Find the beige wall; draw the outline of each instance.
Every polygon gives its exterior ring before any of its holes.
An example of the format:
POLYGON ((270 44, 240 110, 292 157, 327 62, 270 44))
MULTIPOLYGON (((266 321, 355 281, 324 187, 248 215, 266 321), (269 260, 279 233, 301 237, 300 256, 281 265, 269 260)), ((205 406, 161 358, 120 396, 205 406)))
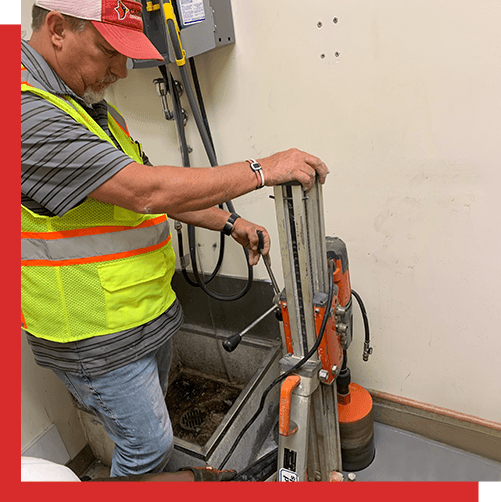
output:
MULTIPOLYGON (((197 57, 197 66, 220 164, 252 157, 259 158, 293 145, 320 156, 332 170, 324 189, 326 232, 343 238, 348 247, 353 288, 363 296, 370 319, 374 353, 368 363, 362 363, 362 322, 355 306, 356 338, 350 349, 350 363, 355 380, 364 386, 501 422, 499 363, 501 317, 499 283, 501 272, 499 225, 501 173, 500 125, 501 49, 499 42, 500 2, 483 0, 398 0, 304 1, 232 0, 237 44, 197 57)), ((164 120, 152 80, 160 76, 158 69, 132 70, 127 80, 117 83, 110 96, 127 118, 132 135, 141 141, 153 164, 181 163, 174 124, 164 120)), ((272 260, 277 279, 282 283, 272 190, 267 188, 233 201, 239 214, 267 226, 273 238, 272 260)), ((208 166, 191 114, 187 129, 193 165, 208 166)), ((240 250, 231 245, 222 272, 243 277, 246 272, 240 250)), ((208 270, 213 266, 215 236, 200 232, 204 262, 208 270)), ((262 263, 255 270, 256 277, 268 277, 262 263)))
MULTIPOLYGON (((339 235, 348 245, 353 288, 362 295, 371 320, 374 354, 368 363, 362 363, 362 322, 357 313, 356 339, 349 352, 354 378, 364 386, 501 422, 501 388, 498 370, 498 355, 501 351, 499 293, 498 284, 501 274, 499 225, 501 173, 500 119, 501 47, 499 43, 500 3, 495 1, 403 0, 301 1, 232 1, 237 44, 197 57, 197 64, 220 164, 265 155, 294 145, 320 156, 332 169, 324 190, 327 233, 339 235)), ((157 69, 131 71, 128 79, 115 85, 113 98, 127 117, 132 134, 141 140, 154 163, 180 163, 174 125, 164 120, 152 80, 161 75, 157 69)), ((271 188, 234 200, 238 212, 268 227, 274 242, 272 261, 281 285, 280 257, 271 188)), ((208 165, 191 116, 188 125, 193 165, 208 165)), ((229 254, 222 273, 246 275, 239 249, 229 254)), ((213 237, 201 235, 207 270, 214 264, 213 237)), ((257 277, 268 277, 261 264, 256 269, 257 277)))

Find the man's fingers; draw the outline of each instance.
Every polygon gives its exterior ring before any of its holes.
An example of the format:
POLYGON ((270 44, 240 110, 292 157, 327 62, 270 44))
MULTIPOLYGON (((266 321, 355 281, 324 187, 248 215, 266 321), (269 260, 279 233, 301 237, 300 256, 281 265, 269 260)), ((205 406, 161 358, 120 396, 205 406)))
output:
POLYGON ((315 179, 317 174, 316 170, 312 168, 309 165, 300 170, 301 176, 297 178, 300 183, 307 189, 311 189, 315 181, 315 179))
POLYGON ((259 252, 252 250, 250 250, 249 253, 249 264, 250 266, 254 266, 259 262, 260 256, 261 256, 259 252))
POLYGON ((321 184, 325 184, 326 177, 329 171, 326 165, 320 158, 316 157, 306 157, 305 160, 306 164, 313 168, 314 172, 318 174, 321 184))
POLYGON ((323 163, 321 159, 317 157, 306 157, 305 160, 306 163, 312 167, 315 168, 318 166, 321 166, 323 163))

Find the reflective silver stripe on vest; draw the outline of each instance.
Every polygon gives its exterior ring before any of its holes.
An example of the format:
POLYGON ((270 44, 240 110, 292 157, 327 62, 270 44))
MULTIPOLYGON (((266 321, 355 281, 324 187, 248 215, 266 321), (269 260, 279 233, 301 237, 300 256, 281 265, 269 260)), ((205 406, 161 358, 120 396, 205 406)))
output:
POLYGON ((136 228, 104 234, 73 237, 51 240, 28 238, 21 239, 21 260, 49 260, 54 261, 79 259, 128 252, 158 244, 166 240, 170 233, 168 220, 150 227, 136 228))
POLYGON ((124 131, 128 134, 128 129, 125 121, 122 115, 117 112, 112 106, 108 104, 108 112, 111 116, 124 131))

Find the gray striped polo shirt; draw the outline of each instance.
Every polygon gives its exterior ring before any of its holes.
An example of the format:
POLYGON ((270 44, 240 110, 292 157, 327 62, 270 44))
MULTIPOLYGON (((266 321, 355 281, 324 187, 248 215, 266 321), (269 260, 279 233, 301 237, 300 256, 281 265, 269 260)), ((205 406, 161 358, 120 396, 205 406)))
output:
MULTIPOLYGON (((30 92, 23 92, 21 96, 21 203, 36 214, 62 217, 66 212, 82 203, 90 193, 133 161, 122 151, 108 130, 107 105, 105 101, 89 106, 62 81, 39 53, 22 40, 21 45, 21 61, 27 69, 26 81, 59 96, 69 95, 80 103, 116 144, 116 149, 110 143, 99 138, 64 112, 44 99, 30 92)), ((26 334, 38 365, 70 373, 98 376, 136 360, 165 343, 182 326, 183 314, 178 300, 162 315, 144 325, 128 330, 70 343, 57 343, 26 334)), ((149 163, 145 156, 145 163, 149 163)))

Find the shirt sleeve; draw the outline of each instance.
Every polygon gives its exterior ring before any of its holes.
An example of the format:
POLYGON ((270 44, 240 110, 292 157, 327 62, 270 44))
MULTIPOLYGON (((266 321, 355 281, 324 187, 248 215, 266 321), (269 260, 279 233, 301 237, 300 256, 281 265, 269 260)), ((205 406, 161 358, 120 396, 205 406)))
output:
POLYGON ((132 159, 110 143, 98 137, 66 113, 39 96, 26 92, 21 94, 21 193, 30 198, 55 215, 61 216, 84 201, 89 194, 130 163, 132 159))

